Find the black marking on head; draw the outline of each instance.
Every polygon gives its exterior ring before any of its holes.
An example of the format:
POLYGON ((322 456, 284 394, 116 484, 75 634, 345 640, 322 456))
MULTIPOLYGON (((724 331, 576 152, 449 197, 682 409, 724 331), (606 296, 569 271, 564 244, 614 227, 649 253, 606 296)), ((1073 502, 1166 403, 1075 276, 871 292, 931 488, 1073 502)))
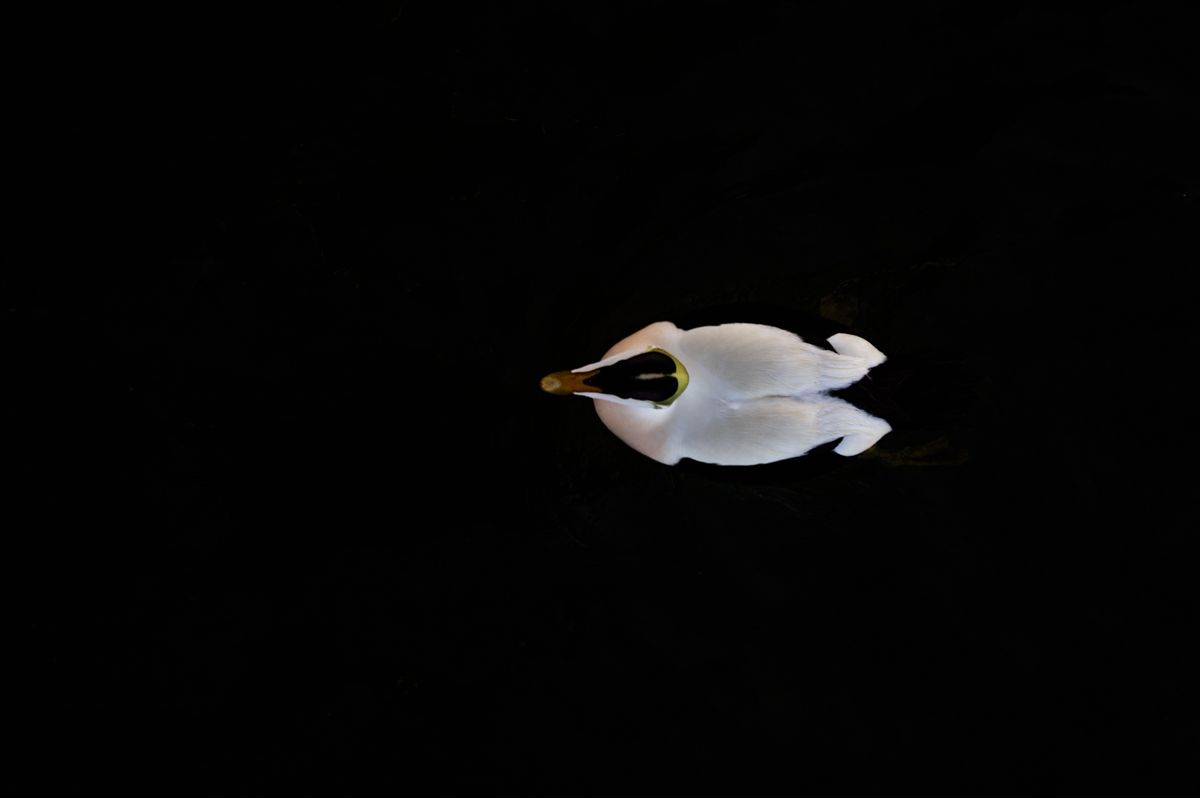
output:
POLYGON ((601 369, 595 374, 585 379, 585 383, 596 388, 603 393, 630 399, 664 403, 676 395, 679 389, 679 382, 675 374, 677 368, 674 360, 668 355, 659 351, 650 351, 618 362, 601 369))

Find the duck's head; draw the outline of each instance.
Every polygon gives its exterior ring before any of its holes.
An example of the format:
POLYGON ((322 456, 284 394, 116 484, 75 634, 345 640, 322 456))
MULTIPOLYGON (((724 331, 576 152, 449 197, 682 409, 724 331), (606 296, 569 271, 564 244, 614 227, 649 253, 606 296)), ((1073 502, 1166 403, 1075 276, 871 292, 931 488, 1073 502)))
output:
POLYGON ((540 383, 542 390, 555 395, 580 394, 594 399, 629 404, 657 407, 666 407, 675 402, 688 386, 688 373, 682 362, 672 354, 658 347, 652 347, 642 351, 629 351, 574 370, 555 372, 542 378, 540 383))

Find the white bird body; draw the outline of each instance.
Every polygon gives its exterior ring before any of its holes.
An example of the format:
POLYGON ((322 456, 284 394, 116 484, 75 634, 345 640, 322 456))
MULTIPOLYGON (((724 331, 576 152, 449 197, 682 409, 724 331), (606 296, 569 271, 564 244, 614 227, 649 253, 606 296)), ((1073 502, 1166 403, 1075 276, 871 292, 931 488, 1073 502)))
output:
MULTIPOLYGON (((585 383, 572 391, 592 398, 602 422, 626 444, 656 461, 673 465, 683 458, 723 465, 753 465, 797 457, 822 444, 841 439, 834 452, 853 456, 871 447, 892 428, 886 422, 827 392, 850 386, 886 357, 863 338, 843 333, 828 338, 834 352, 809 344, 791 332, 758 324, 727 324, 682 330, 669 322, 656 322, 612 346, 601 361, 571 371, 585 379, 629 358, 657 350, 669 355, 682 366, 680 391, 665 404, 606 393, 585 383)), ((633 379, 653 379, 666 375, 648 374, 633 379)))

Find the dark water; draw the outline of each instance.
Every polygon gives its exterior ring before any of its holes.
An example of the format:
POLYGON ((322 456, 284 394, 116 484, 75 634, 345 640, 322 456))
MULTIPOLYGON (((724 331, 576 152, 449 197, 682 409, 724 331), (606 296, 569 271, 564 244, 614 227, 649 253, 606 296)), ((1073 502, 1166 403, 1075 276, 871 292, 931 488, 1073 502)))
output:
MULTIPOLYGON (((101 400, 85 411, 89 512, 108 533, 64 532, 47 591, 57 621, 41 631, 52 695, 69 695, 45 734, 59 748, 117 749, 96 772, 175 795, 617 795, 631 788, 774 784, 787 793, 916 788, 971 794, 1069 793, 1117 783, 1156 792, 1175 778, 1196 779, 1194 560, 1190 429, 1197 220, 1196 91, 1182 29, 1172 13, 1103 4, 1061 16, 1029 3, 977 14, 936 2, 884 13, 783 4, 519 4, 439 22, 405 4, 338 18, 287 11, 255 22, 248 47, 183 49, 124 87, 151 120, 126 148, 153 164, 150 198, 130 246, 146 257, 101 278, 87 376, 101 400), (611 343, 653 321, 764 321, 820 338, 844 329, 865 336, 890 358, 847 396, 896 428, 875 449, 850 460, 825 451, 751 470, 657 465, 626 448, 601 425, 587 402, 540 394, 538 377, 598 359, 611 343)), ((203 26, 224 43, 224 17, 203 26)))

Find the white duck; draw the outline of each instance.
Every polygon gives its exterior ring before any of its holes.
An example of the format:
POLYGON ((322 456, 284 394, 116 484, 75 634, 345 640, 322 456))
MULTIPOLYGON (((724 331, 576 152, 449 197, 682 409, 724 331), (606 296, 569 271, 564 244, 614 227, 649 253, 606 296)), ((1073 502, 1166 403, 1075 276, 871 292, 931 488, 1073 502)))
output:
POLYGON ((822 444, 841 439, 833 451, 846 456, 862 453, 892 429, 888 423, 827 392, 850 386, 886 357, 863 338, 841 332, 828 339, 832 352, 806 342, 793 333, 770 326, 736 323, 682 330, 669 322, 656 322, 618 342, 599 361, 570 371, 552 373, 541 380, 542 389, 555 395, 580 394, 592 398, 603 424, 633 449, 661 463, 673 465, 683 458, 723 465, 754 465, 797 457, 822 444))

